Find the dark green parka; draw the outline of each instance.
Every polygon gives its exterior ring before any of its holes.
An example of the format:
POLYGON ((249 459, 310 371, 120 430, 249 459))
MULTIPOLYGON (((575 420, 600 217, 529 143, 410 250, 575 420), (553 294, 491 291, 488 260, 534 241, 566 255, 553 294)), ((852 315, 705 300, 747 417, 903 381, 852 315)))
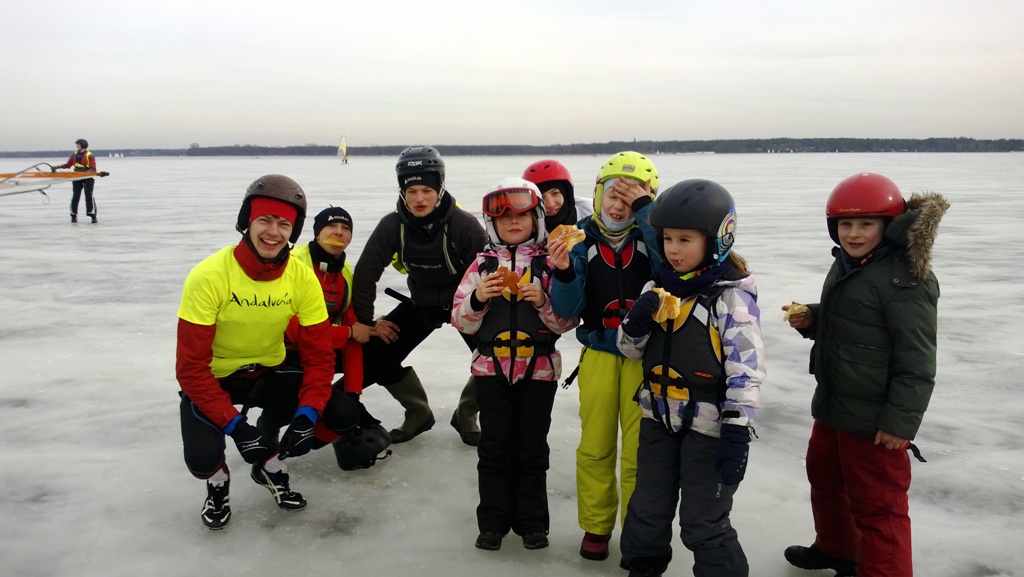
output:
POLYGON ((832 253, 837 257, 824 282, 820 303, 809 305, 816 324, 804 334, 816 341, 811 352, 811 370, 817 382, 812 402, 812 415, 826 424, 858 437, 873 438, 879 430, 909 440, 915 438, 933 390, 936 365, 937 301, 939 297, 939 284, 930 267, 931 251, 939 222, 949 205, 940 194, 914 194, 907 203, 907 211, 890 222, 885 231, 886 240, 859 267, 847 274, 838 246, 832 253))

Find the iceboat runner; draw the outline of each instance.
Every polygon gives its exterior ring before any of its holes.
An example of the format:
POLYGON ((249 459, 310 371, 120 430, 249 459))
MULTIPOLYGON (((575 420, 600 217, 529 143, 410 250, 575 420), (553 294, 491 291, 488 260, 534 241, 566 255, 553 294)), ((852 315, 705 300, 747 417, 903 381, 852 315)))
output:
POLYGON ((87 171, 83 172, 58 172, 54 166, 45 162, 40 162, 20 171, 12 173, 0 173, 0 197, 27 193, 38 192, 45 197, 44 204, 48 204, 49 198, 45 191, 51 186, 59 182, 71 182, 89 178, 109 176, 108 172, 87 171))

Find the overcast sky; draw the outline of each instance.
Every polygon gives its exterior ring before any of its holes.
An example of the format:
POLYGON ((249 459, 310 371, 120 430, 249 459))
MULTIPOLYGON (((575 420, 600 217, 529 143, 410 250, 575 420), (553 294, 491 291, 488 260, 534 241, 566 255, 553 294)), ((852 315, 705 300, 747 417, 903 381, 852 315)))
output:
POLYGON ((671 140, 790 137, 925 137, 1024 138, 1024 3, 1019 0, 952 0, 827 2, 797 0, 713 2, 684 1, 530 0, 472 2, 465 0, 347 2, 343 1, 179 0, 171 1, 5 1, 0 46, 0 151, 68 149, 82 136, 98 149, 252 145, 336 144, 343 133, 351 146, 418 144, 560 144, 640 139, 671 140))

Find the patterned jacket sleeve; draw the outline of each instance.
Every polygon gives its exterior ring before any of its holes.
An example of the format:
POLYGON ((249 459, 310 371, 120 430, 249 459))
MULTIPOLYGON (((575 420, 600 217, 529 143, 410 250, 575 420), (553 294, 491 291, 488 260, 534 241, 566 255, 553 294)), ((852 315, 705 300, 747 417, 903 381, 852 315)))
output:
POLYGON ((472 308, 472 296, 481 281, 480 267, 484 261, 483 257, 478 255, 474 262, 467 269, 455 293, 451 317, 452 325, 462 333, 470 335, 476 334, 480 327, 484 316, 490 307, 485 302, 483 310, 477 311, 472 308))
POLYGON ((722 407, 723 415, 735 411, 739 416, 727 416, 722 419, 723 424, 749 425, 754 418, 755 409, 759 408, 759 388, 766 375, 764 349, 760 325, 760 314, 755 295, 743 290, 730 289, 723 292, 715 308, 716 322, 722 341, 723 365, 727 382, 726 398, 722 407))

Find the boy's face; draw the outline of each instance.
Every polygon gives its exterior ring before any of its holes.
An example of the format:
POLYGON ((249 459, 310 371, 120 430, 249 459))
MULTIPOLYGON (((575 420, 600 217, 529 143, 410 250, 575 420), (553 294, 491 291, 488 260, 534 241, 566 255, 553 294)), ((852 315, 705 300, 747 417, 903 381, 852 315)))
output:
POLYGON ((614 179, 605 182, 602 197, 601 210, 604 215, 616 222, 623 222, 633 218, 634 214, 630 205, 617 189, 615 181, 619 179, 614 179))
POLYGON ((557 188, 552 188, 542 193, 545 210, 545 214, 548 216, 552 216, 558 213, 564 202, 564 197, 561 191, 557 188))
POLYGON ((352 235, 351 229, 348 225, 341 222, 335 222, 329 224, 322 229, 316 239, 319 245, 329 254, 335 257, 340 256, 351 241, 352 235))
POLYGON ((683 274, 696 270, 703 262, 707 253, 707 237, 699 231, 692 229, 686 229, 664 228, 661 233, 664 253, 666 261, 676 273, 683 274))
POLYGON ((254 219, 249 226, 249 237, 259 256, 268 260, 274 260, 287 245, 293 229, 292 223, 287 218, 271 215, 265 215, 254 219))
POLYGON ((841 246, 851 258, 860 259, 871 253, 882 242, 884 231, 883 219, 875 217, 867 218, 844 218, 838 220, 837 233, 841 246))
POLYGON ((437 205, 439 197, 439 192, 428 186, 424 185, 414 185, 407 188, 404 193, 405 203, 410 212, 416 217, 421 218, 433 212, 437 205))

